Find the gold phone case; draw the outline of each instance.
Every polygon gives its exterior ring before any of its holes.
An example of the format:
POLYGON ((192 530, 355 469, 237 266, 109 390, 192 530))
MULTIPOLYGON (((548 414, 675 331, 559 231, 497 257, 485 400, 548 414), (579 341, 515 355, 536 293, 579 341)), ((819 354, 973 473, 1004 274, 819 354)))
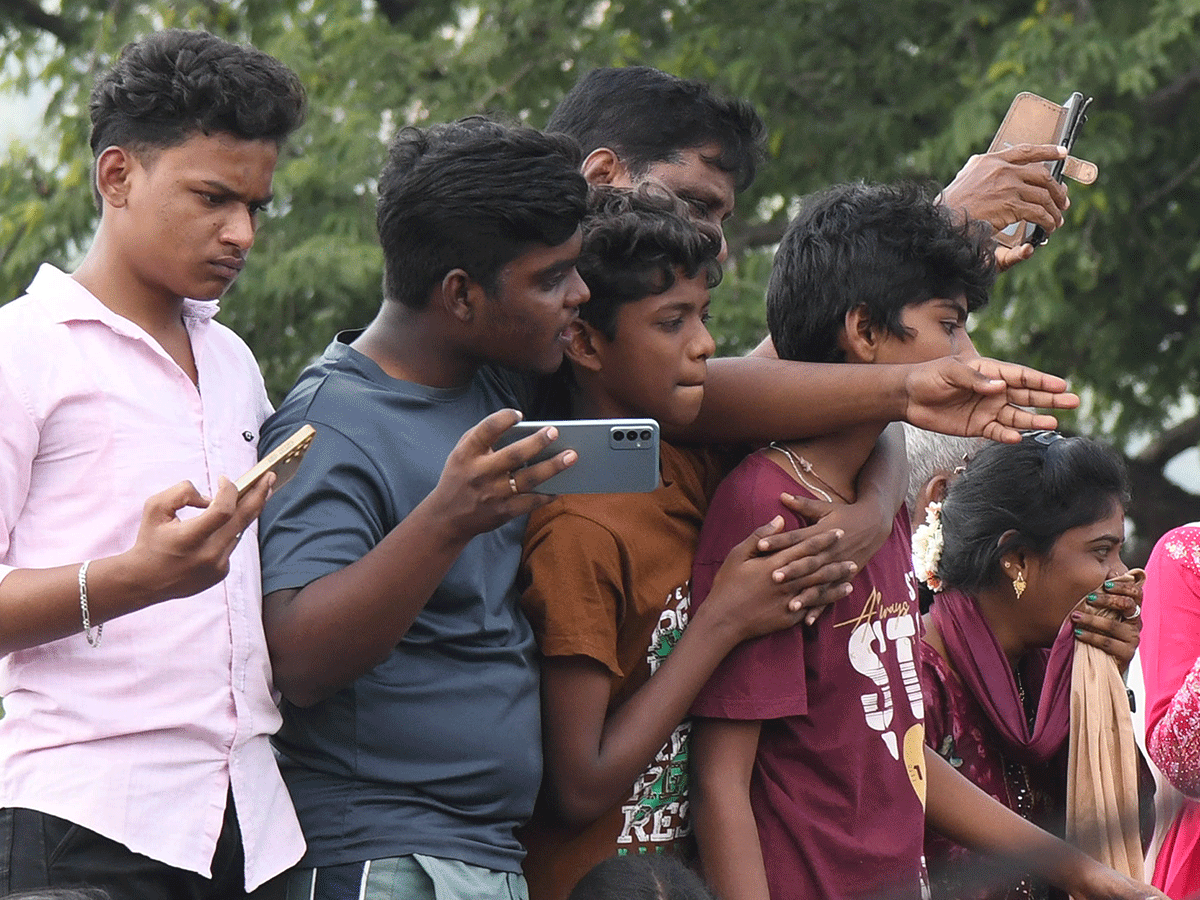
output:
POLYGON ((316 432, 311 425, 305 424, 234 482, 238 490, 239 499, 263 476, 270 470, 277 474, 273 490, 277 491, 295 474, 304 455, 310 447, 316 432))

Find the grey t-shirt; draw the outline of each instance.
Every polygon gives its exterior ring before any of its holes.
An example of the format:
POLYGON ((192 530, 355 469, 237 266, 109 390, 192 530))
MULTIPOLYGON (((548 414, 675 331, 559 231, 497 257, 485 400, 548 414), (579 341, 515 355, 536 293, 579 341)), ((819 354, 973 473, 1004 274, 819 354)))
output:
MULTIPOLYGON (((454 859, 502 871, 519 872, 523 852, 513 830, 530 817, 541 776, 540 719, 534 637, 520 609, 514 587, 526 521, 523 517, 471 540, 389 658, 326 700, 306 709, 283 702, 283 725, 274 742, 309 847, 303 864, 321 866, 418 853, 454 859)), ((339 335, 320 360, 308 368, 264 428, 260 445, 264 453, 307 421, 317 429, 316 438, 293 481, 270 500, 259 522, 264 593, 302 587, 363 557, 436 486, 445 460, 463 433, 498 408, 537 406, 534 380, 485 368, 463 389, 435 389, 389 378, 373 361, 346 345, 353 335, 339 335)))

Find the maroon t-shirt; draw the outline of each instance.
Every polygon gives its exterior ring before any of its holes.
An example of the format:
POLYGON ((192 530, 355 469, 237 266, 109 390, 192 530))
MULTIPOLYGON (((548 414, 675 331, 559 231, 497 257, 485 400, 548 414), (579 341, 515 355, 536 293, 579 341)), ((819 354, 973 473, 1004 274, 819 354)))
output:
MULTIPOLYGON (((814 626, 799 626, 743 643, 725 659, 693 705, 694 716, 763 721, 750 790, 772 900, 796 898, 919 898, 924 877, 923 857, 925 779, 922 695, 918 669, 921 632, 915 578, 911 570, 910 529, 906 510, 897 513, 890 538, 854 580, 852 593, 825 610, 814 626)), ((693 605, 702 604, 727 553, 755 529, 781 513, 790 529, 803 524, 778 501, 781 492, 804 493, 803 488, 762 454, 752 454, 728 476, 717 491, 705 521, 693 572, 693 605)))

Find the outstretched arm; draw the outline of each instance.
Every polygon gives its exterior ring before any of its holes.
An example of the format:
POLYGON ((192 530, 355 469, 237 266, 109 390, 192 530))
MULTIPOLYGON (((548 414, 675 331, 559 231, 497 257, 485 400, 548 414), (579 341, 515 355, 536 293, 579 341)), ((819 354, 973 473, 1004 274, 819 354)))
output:
POLYGON ((926 819, 930 826, 950 839, 971 849, 1017 862, 1024 868, 1037 873, 1076 898, 1137 900, 1165 897, 1154 888, 1137 882, 1102 865, 1079 850, 1027 821, 976 787, 927 745, 924 749, 928 779, 926 819))
POLYGON ((1024 366, 985 358, 961 360, 952 356, 913 365, 869 365, 804 363, 757 356, 711 359, 701 412, 693 424, 671 436, 682 441, 728 443, 761 443, 781 439, 798 439, 838 431, 857 424, 903 421, 931 430, 960 435, 979 435, 1009 443, 1020 441, 1019 429, 1057 427, 1053 415, 1035 415, 1022 407, 1069 409, 1078 405, 1079 397, 1067 391, 1064 380, 1024 366))

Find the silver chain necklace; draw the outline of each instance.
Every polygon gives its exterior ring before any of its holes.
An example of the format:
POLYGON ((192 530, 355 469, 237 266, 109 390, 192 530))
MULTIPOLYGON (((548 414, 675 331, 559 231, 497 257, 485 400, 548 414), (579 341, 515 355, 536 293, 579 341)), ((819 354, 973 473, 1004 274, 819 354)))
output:
POLYGON ((813 484, 805 477, 804 473, 808 473, 827 487, 836 496, 843 502, 848 503, 850 502, 838 492, 815 472, 811 463, 802 456, 797 455, 787 446, 777 442, 771 442, 769 447, 783 453, 789 461, 799 481, 811 491, 822 498, 827 502, 832 503, 834 498, 826 491, 813 484))

